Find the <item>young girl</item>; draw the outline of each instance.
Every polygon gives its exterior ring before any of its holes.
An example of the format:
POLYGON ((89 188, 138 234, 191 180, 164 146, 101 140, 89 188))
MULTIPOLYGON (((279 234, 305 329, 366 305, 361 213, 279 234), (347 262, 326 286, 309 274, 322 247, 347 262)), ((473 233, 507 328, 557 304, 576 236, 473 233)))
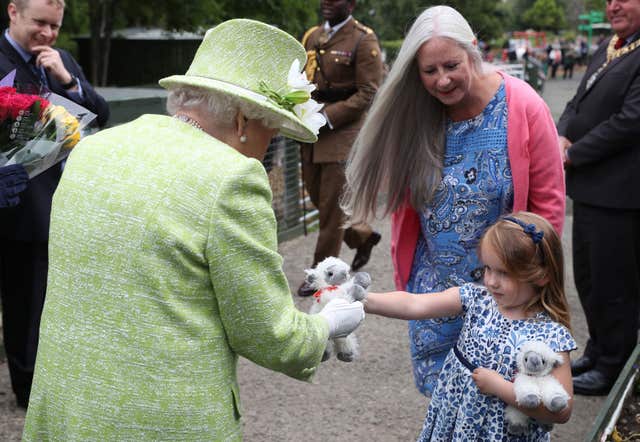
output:
MULTIPOLYGON (((561 242, 551 225, 543 217, 527 212, 519 212, 500 219, 485 232, 479 245, 479 255, 484 267, 484 287, 468 284, 426 296, 416 296, 405 292, 371 293, 366 297, 365 310, 370 313, 402 319, 436 318, 462 314, 464 318, 462 331, 455 347, 447 356, 431 401, 419 441, 549 441, 550 435, 534 420, 527 435, 518 437, 507 433, 503 410, 507 404, 517 406, 512 381, 516 368, 515 357, 524 342, 530 340, 543 341, 562 356, 565 361, 552 372, 572 398, 572 383, 568 353, 577 347, 569 331, 570 323, 567 303, 564 292, 563 260, 561 242)), ((518 408, 533 419, 548 423, 566 423, 571 415, 572 399, 566 409, 554 414, 542 406, 532 409, 518 408)))

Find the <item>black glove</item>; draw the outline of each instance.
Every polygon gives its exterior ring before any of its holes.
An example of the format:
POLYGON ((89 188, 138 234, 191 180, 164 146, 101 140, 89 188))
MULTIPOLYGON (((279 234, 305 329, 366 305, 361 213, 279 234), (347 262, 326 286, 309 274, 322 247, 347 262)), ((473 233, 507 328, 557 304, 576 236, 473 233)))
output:
POLYGON ((18 204, 20 200, 18 194, 26 189, 29 178, 25 168, 20 164, 15 164, 4 167, 0 167, 0 208, 10 207, 18 204))

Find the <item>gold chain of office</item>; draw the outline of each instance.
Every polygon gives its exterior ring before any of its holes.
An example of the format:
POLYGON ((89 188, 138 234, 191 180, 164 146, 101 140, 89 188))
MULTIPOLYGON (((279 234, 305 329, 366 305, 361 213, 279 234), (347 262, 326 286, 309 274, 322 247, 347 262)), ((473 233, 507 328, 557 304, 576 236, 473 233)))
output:
POLYGON ((610 41, 607 48, 607 58, 605 62, 601 65, 595 73, 591 75, 586 84, 586 89, 588 90, 596 80, 598 76, 608 65, 612 61, 635 50, 640 44, 640 39, 622 47, 615 49, 615 46, 620 37, 617 36, 613 36, 610 41))

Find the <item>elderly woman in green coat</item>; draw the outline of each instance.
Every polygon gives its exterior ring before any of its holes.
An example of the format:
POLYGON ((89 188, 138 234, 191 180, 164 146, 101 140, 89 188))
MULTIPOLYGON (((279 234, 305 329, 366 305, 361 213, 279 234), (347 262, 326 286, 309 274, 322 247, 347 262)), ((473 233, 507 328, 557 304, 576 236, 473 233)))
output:
POLYGON ((361 303, 333 302, 317 315, 307 315, 295 309, 277 250, 276 226, 267 176, 260 162, 275 133, 312 143, 324 120, 309 95, 310 87, 300 72, 307 55, 295 38, 273 27, 250 20, 230 20, 208 31, 187 73, 162 79, 159 83, 169 90, 168 109, 171 116, 145 115, 129 123, 87 137, 72 151, 54 198, 50 234, 50 270, 33 387, 26 420, 24 440, 116 440, 238 440, 242 439, 236 367, 238 355, 297 379, 310 380, 319 365, 328 338, 345 335, 355 329, 364 316, 361 303))

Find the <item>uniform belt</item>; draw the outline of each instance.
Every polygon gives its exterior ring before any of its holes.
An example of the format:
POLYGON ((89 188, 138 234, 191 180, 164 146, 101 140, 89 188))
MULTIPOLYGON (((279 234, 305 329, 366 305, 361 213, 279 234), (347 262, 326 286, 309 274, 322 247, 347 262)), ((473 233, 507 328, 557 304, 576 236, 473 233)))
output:
POLYGON ((472 372, 478 367, 470 362, 462 353, 458 348, 456 343, 453 347, 454 354, 463 365, 472 372))

